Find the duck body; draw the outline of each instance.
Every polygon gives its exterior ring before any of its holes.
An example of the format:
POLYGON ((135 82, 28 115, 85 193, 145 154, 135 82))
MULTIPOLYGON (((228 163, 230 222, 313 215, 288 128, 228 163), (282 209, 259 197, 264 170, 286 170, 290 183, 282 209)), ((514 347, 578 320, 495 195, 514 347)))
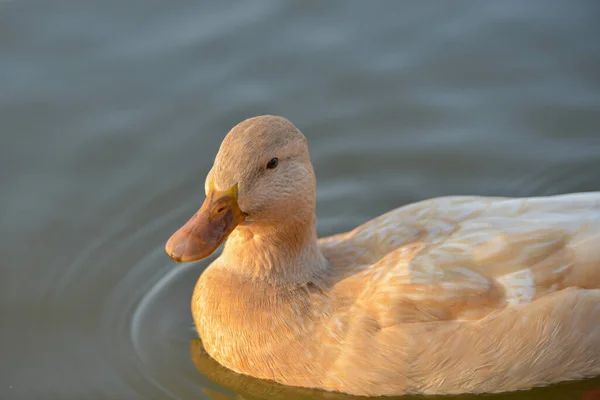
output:
MULTIPOLYGON (((219 363, 237 372, 285 384, 369 396, 394 395, 410 393, 441 394, 501 392, 600 375, 600 192, 532 198, 444 197, 423 201, 393 210, 348 232, 316 240, 313 192, 308 191, 307 199, 296 200, 291 196, 274 197, 273 213, 294 205, 298 213, 279 213, 277 221, 269 220, 262 202, 259 207, 239 195, 239 210, 250 210, 239 224, 232 230, 214 222, 216 213, 174 235, 166 249, 176 261, 206 253, 206 240, 195 241, 197 225, 209 230, 216 224, 227 238, 223 252, 202 274, 192 295, 192 316, 206 350, 219 363)), ((282 126, 295 134, 295 128, 286 120, 269 116, 245 121, 230 132, 234 139, 281 135, 282 126)), ((220 158, 226 138, 207 181, 224 180, 219 192, 245 181, 230 170, 235 179, 219 178, 220 158)), ((303 179, 313 185, 311 166, 303 179)), ((208 204, 192 220, 201 218, 208 204)), ((298 173, 291 161, 288 167, 298 173)), ((208 189, 207 202, 213 190, 208 189)))

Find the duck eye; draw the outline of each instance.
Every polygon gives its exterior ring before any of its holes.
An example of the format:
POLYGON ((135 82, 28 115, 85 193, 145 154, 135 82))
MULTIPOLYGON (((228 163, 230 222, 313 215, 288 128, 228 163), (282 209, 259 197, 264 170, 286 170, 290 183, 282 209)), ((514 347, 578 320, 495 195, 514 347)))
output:
POLYGON ((273 158, 267 163, 266 168, 269 169, 274 169, 278 164, 278 158, 273 158))

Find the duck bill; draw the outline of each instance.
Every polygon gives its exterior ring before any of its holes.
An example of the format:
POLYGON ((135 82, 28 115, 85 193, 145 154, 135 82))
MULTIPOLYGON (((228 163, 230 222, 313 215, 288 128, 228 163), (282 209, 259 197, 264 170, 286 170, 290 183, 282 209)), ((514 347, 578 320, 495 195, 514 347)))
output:
POLYGON ((168 239, 165 249, 169 256, 176 262, 188 262, 202 259, 210 255, 222 244, 237 225, 244 221, 244 214, 238 206, 237 184, 229 189, 221 192, 210 189, 206 199, 196 214, 168 239))

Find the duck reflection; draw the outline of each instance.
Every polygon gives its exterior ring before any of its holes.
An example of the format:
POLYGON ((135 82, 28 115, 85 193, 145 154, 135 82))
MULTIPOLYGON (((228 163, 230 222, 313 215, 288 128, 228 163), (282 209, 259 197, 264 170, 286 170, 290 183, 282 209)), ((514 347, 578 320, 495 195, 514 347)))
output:
MULTIPOLYGON (((238 374, 220 365, 206 353, 200 339, 193 339, 190 343, 190 352, 192 361, 199 372, 218 385, 233 392, 233 395, 220 393, 207 389, 202 390, 211 400, 307 400, 311 399, 346 400, 367 399, 363 397, 352 396, 339 393, 284 386, 275 382, 253 378, 245 375, 238 374)), ((452 396, 453 400, 555 400, 575 399, 586 400, 600 400, 600 378, 576 382, 571 382, 525 391, 492 395, 470 395, 452 396), (574 393, 580 394, 574 397, 574 393)), ((402 396, 398 397, 385 397, 390 400, 409 400, 424 399, 424 396, 402 396)), ((448 396, 427 396, 428 400, 441 399, 448 399, 448 396)))

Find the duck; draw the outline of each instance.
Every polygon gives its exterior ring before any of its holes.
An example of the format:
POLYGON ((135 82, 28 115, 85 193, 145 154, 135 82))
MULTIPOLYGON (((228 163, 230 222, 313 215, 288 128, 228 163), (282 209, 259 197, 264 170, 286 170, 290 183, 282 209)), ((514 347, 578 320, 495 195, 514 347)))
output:
POLYGON ((175 262, 191 262, 207 258, 223 245, 220 253, 201 274, 192 293, 191 307, 195 328, 208 355, 233 372, 286 385, 363 396, 387 396, 409 394, 493 393, 518 390, 600 375, 600 191, 525 198, 470 196, 443 196, 401 206, 346 232, 318 239, 316 224, 316 178, 305 135, 283 116, 263 115, 244 120, 226 134, 204 183, 206 197, 199 210, 166 241, 165 251, 175 262))

